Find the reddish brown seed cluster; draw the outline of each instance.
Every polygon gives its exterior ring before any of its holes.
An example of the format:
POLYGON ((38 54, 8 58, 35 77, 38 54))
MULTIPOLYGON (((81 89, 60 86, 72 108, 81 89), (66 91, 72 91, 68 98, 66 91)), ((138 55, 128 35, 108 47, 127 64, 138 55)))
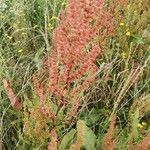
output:
POLYGON ((51 137, 51 141, 48 146, 48 150, 57 150, 57 146, 58 140, 57 133, 55 128, 53 128, 50 133, 51 137))
MULTIPOLYGON (((46 71, 46 81, 44 85, 42 84, 39 76, 43 76, 41 70, 39 72, 40 75, 33 75, 34 89, 36 94, 40 100, 40 104, 42 107, 42 112, 47 115, 49 109, 45 107, 47 96, 52 95, 51 101, 53 101, 59 108, 68 104, 69 104, 69 107, 72 106, 70 115, 73 116, 77 111, 81 101, 80 98, 81 93, 88 89, 91 84, 95 79, 94 73, 95 74, 97 70, 96 64, 95 66, 96 59, 101 53, 103 43, 103 39, 113 34, 115 30, 114 20, 116 19, 111 16, 116 13, 111 11, 116 7, 112 2, 108 8, 104 8, 104 0, 68 0, 67 4, 66 9, 61 11, 60 21, 58 26, 54 29, 52 41, 53 46, 50 55, 44 61, 46 68, 41 69, 46 71)), ((8 90, 7 92, 9 97, 12 99, 12 91, 8 90)), ((17 101, 15 96, 13 96, 13 101, 17 101)), ((53 116, 51 112, 49 116, 53 116)), ((11 104, 14 105, 14 103, 11 104)))
MULTIPOLYGON (((53 50, 51 51, 51 55, 48 62, 47 66, 49 66, 49 86, 50 90, 49 91, 53 93, 61 99, 63 99, 63 103, 65 104, 64 98, 66 93, 69 93, 71 99, 76 103, 73 99, 77 98, 79 102, 78 96, 81 91, 81 88, 85 90, 88 88, 93 79, 87 74, 92 74, 96 73, 96 68, 95 63, 96 57, 100 54, 101 50, 97 44, 91 44, 91 47, 88 53, 86 50, 86 46, 93 40, 96 35, 98 31, 99 26, 96 25, 97 20, 96 16, 99 11, 102 10, 103 2, 101 1, 85 1, 81 0, 79 1, 73 0, 69 0, 66 10, 61 13, 62 14, 59 26, 54 30, 53 37, 53 50), (77 82, 82 79, 83 79, 82 83, 76 87, 70 88, 70 84, 77 82), (92 24, 93 21, 93 26, 92 24)), ((75 105, 77 110, 79 104, 75 105)), ((63 105, 62 102, 60 105, 63 105)))
POLYGON ((11 104, 13 107, 19 110, 22 108, 22 103, 21 105, 20 101, 14 93, 10 85, 9 81, 8 81, 4 79, 3 82, 4 88, 7 94, 11 104))
MULTIPOLYGON (((48 79, 47 83, 48 92, 55 96, 57 100, 56 101, 57 106, 61 107, 68 103, 72 105, 69 115, 72 116, 76 113, 81 102, 80 97, 80 93, 88 89, 91 84, 95 79, 94 75, 97 70, 95 63, 96 59, 101 53, 101 49, 99 43, 99 38, 107 37, 113 34, 115 30, 113 23, 114 20, 110 11, 104 9, 104 0, 68 0, 66 9, 61 11, 61 15, 60 20, 58 27, 54 30, 53 35, 52 43, 54 44, 49 57, 47 57, 46 65, 48 70, 48 79)), ((43 99, 42 90, 35 88, 37 95, 43 99)))

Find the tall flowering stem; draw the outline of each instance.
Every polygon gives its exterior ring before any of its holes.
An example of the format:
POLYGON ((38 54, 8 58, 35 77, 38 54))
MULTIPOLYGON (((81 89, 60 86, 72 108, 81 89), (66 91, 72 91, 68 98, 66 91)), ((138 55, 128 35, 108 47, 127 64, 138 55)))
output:
MULTIPOLYGON (((104 9, 104 0, 68 0, 66 9, 61 11, 60 20, 58 27, 54 30, 52 39, 53 47, 49 56, 48 56, 45 64, 47 69, 48 75, 46 89, 48 89, 46 95, 53 95, 51 99, 59 108, 66 105, 70 106, 70 110, 67 114, 71 117, 75 115, 80 105, 81 101, 80 95, 89 88, 91 84, 95 79, 94 75, 97 70, 95 63, 97 57, 101 54, 101 50, 103 43, 102 41, 107 37, 113 35, 115 30, 116 26, 114 22, 113 14, 116 16, 115 4, 111 3, 107 9, 104 9), (113 7, 114 12, 111 11, 113 7)), ((38 84, 35 89, 42 102, 45 102, 45 98, 43 94, 43 87, 39 88, 38 84)), ((36 82, 37 77, 32 79, 36 82)))
POLYGON ((9 99, 12 106, 13 107, 17 109, 17 110, 21 110, 22 106, 22 105, 19 99, 15 94, 12 89, 10 84, 8 80, 4 79, 3 82, 4 88, 6 92, 6 94, 7 94, 9 99))
MULTIPOLYGON (((91 85, 95 79, 95 75, 97 71, 97 66, 95 65, 96 59, 101 53, 103 46, 105 43, 106 38, 113 35, 116 28, 117 23, 115 22, 119 17, 117 7, 121 4, 125 5, 125 0, 110 1, 109 5, 105 5, 104 0, 68 0, 67 4, 66 9, 61 11, 59 25, 55 29, 53 33, 52 42, 52 49, 50 54, 43 62, 44 65, 42 70, 39 70, 38 75, 34 74, 33 78, 34 90, 36 94, 40 100, 40 109, 43 113, 54 121, 56 117, 57 113, 61 107, 65 107, 68 110, 67 114, 70 118, 75 115, 81 103, 81 93, 83 94, 91 85), (54 113, 49 105, 49 101, 53 102, 57 107, 57 111, 54 113), (43 74, 43 70, 45 74, 40 81, 40 79, 43 74)), ((21 108, 21 104, 20 104, 18 99, 12 91, 8 82, 4 80, 4 87, 13 107, 21 108)))

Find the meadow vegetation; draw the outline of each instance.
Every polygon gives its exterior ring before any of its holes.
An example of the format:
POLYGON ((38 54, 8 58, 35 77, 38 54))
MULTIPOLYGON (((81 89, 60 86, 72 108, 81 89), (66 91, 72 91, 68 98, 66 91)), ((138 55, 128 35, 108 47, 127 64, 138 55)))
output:
POLYGON ((150 149, 150 0, 117 0, 113 1, 107 0, 0 0, 0 107, 1 114, 0 127, 0 149, 7 150, 66 150, 148 150, 150 149))

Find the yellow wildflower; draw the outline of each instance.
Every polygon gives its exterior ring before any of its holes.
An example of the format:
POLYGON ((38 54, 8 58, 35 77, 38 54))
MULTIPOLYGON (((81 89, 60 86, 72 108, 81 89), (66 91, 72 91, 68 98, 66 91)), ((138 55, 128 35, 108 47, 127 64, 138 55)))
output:
POLYGON ((126 36, 131 36, 131 32, 127 31, 129 32, 126 32, 126 36))
POLYGON ((119 25, 123 27, 124 25, 125 27, 125 25, 122 21, 119 25))
POLYGON ((19 52, 17 53, 22 53, 23 51, 23 49, 21 49, 17 51, 19 52))
POLYGON ((59 18, 57 16, 53 16, 52 15, 51 20, 57 20, 59 18))
POLYGON ((127 58, 127 53, 126 52, 122 52, 121 55, 122 58, 125 59, 127 58))
POLYGON ((139 123, 138 124, 138 128, 142 129, 143 127, 143 125, 139 123))
POLYGON ((51 30, 55 29, 54 28, 50 22, 48 25, 48 28, 51 30))

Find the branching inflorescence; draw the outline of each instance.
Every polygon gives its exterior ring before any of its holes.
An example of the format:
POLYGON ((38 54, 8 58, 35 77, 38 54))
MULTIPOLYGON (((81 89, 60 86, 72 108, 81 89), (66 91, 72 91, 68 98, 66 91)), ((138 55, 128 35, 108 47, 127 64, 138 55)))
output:
MULTIPOLYGON (((30 122, 35 124, 35 131, 38 132, 42 130, 43 132, 47 133, 47 125, 51 122, 53 123, 49 125, 52 127, 51 133, 51 142, 48 149, 52 149, 51 148, 54 142, 57 148, 57 140, 56 125, 58 120, 62 122, 69 123, 72 117, 74 117, 77 113, 78 109, 82 102, 82 95, 84 95, 86 90, 89 88, 95 79, 96 74, 97 70, 96 62, 96 58, 102 53, 103 45, 105 45, 107 37, 112 36, 115 32, 116 27, 117 23, 116 24, 115 20, 119 20, 117 6, 119 0, 108 4, 103 2, 105 0, 68 0, 67 4, 66 9, 61 11, 60 20, 58 26, 54 29, 52 41, 52 48, 50 53, 43 61, 43 68, 37 72, 39 73, 33 75, 33 86, 34 92, 39 99, 40 105, 39 103, 38 108, 32 108, 28 111, 36 112, 45 119, 48 120, 43 126, 38 121, 36 120, 37 116, 33 113, 30 112, 25 118, 30 122), (60 119, 58 114, 63 108, 63 114, 60 119), (53 107, 55 104, 55 108, 53 107)), ((23 109, 19 100, 15 95, 12 90, 8 81, 4 79, 4 87, 13 107, 20 109, 23 109)), ((24 125, 24 131, 32 131, 29 124, 25 120, 24 125)))
MULTIPOLYGON (((57 113, 61 107, 67 107, 67 116, 71 117, 75 115, 81 103, 81 95, 89 88, 91 84, 95 79, 95 75, 97 71, 97 66, 95 65, 96 59, 101 53, 102 46, 105 42, 106 37, 110 36, 114 33, 116 26, 115 19, 112 15, 116 16, 118 10, 116 8, 116 3, 104 4, 104 0, 68 0, 66 9, 61 11, 60 20, 59 25, 54 29, 52 43, 53 43, 51 52, 49 56, 44 61, 44 65, 42 71, 40 69, 37 76, 37 74, 33 75, 34 90, 36 94, 40 100, 40 109, 45 115, 49 117, 53 120, 55 120, 56 114, 51 110, 51 106, 46 105, 48 100, 52 101, 58 108, 57 113), (47 73, 40 81, 40 77, 44 76, 43 71, 47 73)), ((10 91, 6 91, 7 93, 10 91)))
MULTIPOLYGON (((71 117, 75 115, 79 106, 81 102, 80 95, 86 90, 87 90, 95 78, 94 74, 96 73, 97 69, 95 63, 96 59, 101 53, 101 47, 105 38, 113 34, 115 30, 115 25, 111 10, 109 7, 104 9, 104 0, 69 0, 67 5, 66 10, 61 11, 60 21, 58 27, 54 30, 53 37, 52 41, 53 45, 50 56, 48 56, 46 63, 47 68, 48 72, 48 76, 46 89, 48 89, 46 94, 49 93, 55 97, 55 100, 51 100, 60 108, 67 105, 71 106, 67 116, 71 117), (101 40, 101 46, 99 43, 101 40)), ((36 88, 37 93, 42 93, 39 95, 42 103, 46 100, 46 97, 41 90, 43 87, 39 88, 36 88)), ((35 76, 33 81, 37 80, 35 76)))

